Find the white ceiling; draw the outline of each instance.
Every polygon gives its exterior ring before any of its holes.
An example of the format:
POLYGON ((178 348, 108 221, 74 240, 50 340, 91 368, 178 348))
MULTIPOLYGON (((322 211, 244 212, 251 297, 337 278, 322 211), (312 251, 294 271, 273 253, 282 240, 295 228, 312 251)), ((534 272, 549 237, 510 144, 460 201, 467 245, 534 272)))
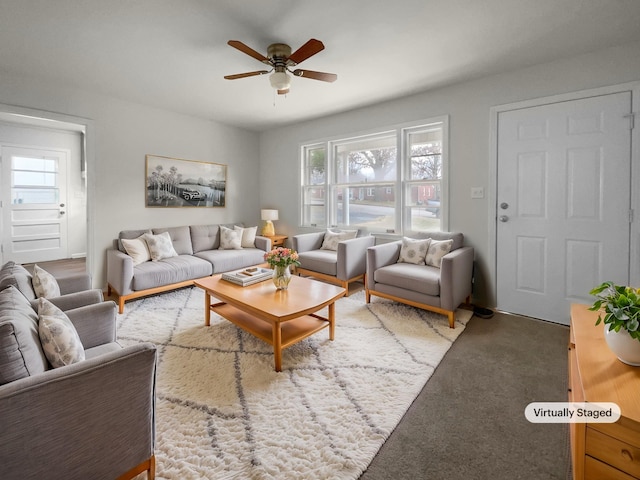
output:
POLYGON ((640 40, 640 0, 179 0, 0 0, 0 72, 5 71, 49 79, 86 90, 210 119, 258 131, 379 102, 448 84, 640 40), (324 42, 326 49, 300 64, 300 68, 336 73, 339 80, 329 83, 295 77, 288 96, 275 96, 266 75, 231 81, 222 79, 224 75, 264 69, 260 62, 226 45, 229 39, 239 40, 263 54, 270 43, 288 43, 294 50, 312 37, 324 42))

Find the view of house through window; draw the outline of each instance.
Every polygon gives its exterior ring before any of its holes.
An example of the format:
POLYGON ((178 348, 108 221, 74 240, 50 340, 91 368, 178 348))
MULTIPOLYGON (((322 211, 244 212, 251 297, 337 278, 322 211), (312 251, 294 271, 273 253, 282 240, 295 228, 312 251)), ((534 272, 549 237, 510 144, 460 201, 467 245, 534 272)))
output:
POLYGON ((397 128, 354 138, 327 141, 303 146, 302 151, 302 226, 327 227, 331 226, 355 228, 374 233, 378 232, 397 233, 442 229, 442 214, 446 201, 443 192, 443 183, 446 171, 445 144, 446 118, 413 126, 397 128))

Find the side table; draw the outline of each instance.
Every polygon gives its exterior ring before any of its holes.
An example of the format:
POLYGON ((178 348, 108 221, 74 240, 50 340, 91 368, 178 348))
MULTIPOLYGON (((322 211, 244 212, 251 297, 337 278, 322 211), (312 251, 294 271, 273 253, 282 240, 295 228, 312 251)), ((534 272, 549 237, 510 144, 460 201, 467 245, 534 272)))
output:
POLYGON ((272 248, 279 247, 284 247, 285 242, 288 237, 289 236, 285 235, 276 234, 272 236, 264 236, 267 238, 271 239, 272 243, 272 248))

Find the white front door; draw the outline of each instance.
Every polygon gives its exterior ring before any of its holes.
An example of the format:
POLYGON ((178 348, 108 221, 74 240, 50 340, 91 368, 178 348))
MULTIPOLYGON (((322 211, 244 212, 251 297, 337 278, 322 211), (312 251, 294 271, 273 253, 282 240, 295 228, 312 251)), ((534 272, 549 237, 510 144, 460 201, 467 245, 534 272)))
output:
POLYGON ((13 260, 17 263, 32 263, 67 258, 66 183, 66 171, 69 152, 62 150, 45 150, 29 147, 1 145, 2 187, 3 238, 2 243, 3 261, 13 260))
POLYGON ((571 303, 592 303, 589 290, 606 280, 627 284, 629 280, 631 137, 629 114, 631 110, 631 92, 622 92, 499 113, 498 119, 497 266, 497 306, 501 310, 565 324, 569 324, 569 308, 571 303))

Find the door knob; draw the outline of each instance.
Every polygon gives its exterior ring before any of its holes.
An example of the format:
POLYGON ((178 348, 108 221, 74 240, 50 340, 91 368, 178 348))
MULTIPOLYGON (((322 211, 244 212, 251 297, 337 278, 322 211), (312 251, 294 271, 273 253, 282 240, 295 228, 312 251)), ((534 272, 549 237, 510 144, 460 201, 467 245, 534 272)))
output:
POLYGON ((61 214, 59 215, 64 215, 65 213, 66 212, 61 210, 59 213, 61 214))
POLYGON ((503 215, 499 217, 499 221, 505 223, 503 222, 507 222, 509 219, 509 217, 505 215, 503 215))

